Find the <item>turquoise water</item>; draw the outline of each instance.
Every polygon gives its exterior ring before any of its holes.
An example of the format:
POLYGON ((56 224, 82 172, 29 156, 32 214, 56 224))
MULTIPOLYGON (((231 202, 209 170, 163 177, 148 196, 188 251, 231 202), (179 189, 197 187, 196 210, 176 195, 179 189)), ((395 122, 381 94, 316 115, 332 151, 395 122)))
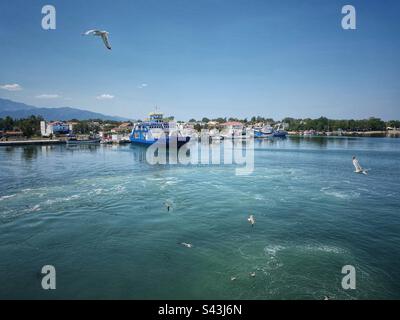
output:
POLYGON ((0 148, 0 298, 68 298, 179 299, 322 299, 326 294, 335 299, 395 299, 400 297, 400 139, 338 138, 306 139, 291 138, 286 140, 256 142, 254 174, 247 176, 235 176, 235 166, 177 166, 150 166, 144 159, 144 149, 133 146, 84 146, 70 148, 63 146, 0 148), (40 269, 45 265, 54 265, 57 271, 57 290, 42 291, 40 269), (342 266, 354 265, 357 271, 357 290, 346 291, 341 288, 342 266), (362 165, 372 170, 368 176, 354 174, 351 159, 353 154, 357 155, 362 165), (246 220, 251 213, 257 218, 253 229, 246 220), (194 248, 182 247, 181 242, 192 243, 194 248), (164 204, 167 200, 173 207, 169 213, 164 204))

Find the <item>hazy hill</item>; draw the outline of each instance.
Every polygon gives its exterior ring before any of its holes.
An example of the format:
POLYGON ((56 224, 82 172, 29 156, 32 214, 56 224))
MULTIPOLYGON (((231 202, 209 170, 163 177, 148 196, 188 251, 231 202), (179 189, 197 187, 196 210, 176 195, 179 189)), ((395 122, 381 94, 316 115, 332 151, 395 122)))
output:
POLYGON ((32 115, 41 116, 46 120, 67 120, 76 119, 80 120, 97 119, 106 120, 123 121, 128 119, 122 117, 105 115, 100 113, 93 112, 81 109, 65 107, 57 108, 41 108, 17 102, 11 100, 5 99, 0 98, 0 118, 5 118, 3 117, 9 116, 16 119, 24 118, 28 117, 32 115))

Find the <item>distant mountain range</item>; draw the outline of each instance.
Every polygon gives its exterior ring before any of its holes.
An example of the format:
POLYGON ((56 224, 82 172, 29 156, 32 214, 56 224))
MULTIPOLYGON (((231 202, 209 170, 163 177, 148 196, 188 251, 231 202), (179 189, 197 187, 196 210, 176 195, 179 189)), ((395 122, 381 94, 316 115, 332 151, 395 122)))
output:
POLYGON ((3 117, 9 116, 15 119, 25 118, 33 115, 38 116, 42 116, 46 121, 55 120, 60 120, 65 121, 74 119, 81 120, 97 119, 106 120, 121 121, 125 121, 128 119, 124 118, 115 116, 111 116, 85 110, 67 107, 53 108, 45 108, 37 107, 17 102, 11 100, 5 99, 0 98, 0 118, 5 118, 3 117))

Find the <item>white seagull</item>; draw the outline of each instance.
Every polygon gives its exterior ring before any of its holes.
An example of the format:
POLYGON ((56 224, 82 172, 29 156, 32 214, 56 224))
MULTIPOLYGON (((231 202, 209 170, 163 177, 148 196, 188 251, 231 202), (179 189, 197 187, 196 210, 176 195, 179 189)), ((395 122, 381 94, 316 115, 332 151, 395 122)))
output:
POLYGON ((100 36, 102 39, 107 49, 111 50, 112 49, 110 44, 109 41, 109 36, 108 38, 109 32, 105 31, 95 30, 89 30, 82 34, 83 35, 88 36, 86 35, 100 36))
POLYGON ((184 242, 180 244, 188 248, 192 248, 194 246, 192 244, 186 243, 185 244, 184 242))
POLYGON ((250 215, 250 217, 248 219, 249 223, 253 226, 251 227, 254 227, 255 221, 255 217, 252 215, 250 215))

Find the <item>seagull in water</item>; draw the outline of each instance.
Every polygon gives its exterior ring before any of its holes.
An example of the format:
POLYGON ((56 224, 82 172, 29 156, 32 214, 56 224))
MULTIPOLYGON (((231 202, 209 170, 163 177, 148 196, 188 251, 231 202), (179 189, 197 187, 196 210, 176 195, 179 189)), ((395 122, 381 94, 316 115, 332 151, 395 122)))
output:
POLYGON ((186 243, 182 242, 184 243, 181 243, 182 245, 188 248, 192 248, 194 246, 192 244, 186 243))
POLYGON ((109 32, 105 31, 95 30, 89 30, 82 34, 82 35, 86 36, 91 35, 96 36, 100 36, 102 39, 107 49, 111 50, 112 49, 110 44, 109 41, 109 36, 108 38, 109 32))
POLYGON ((168 200, 166 202, 165 200, 165 205, 168 211, 169 212, 172 208, 172 202, 168 200))
POLYGON ((250 215, 250 217, 248 219, 249 223, 253 226, 251 227, 254 227, 255 221, 255 217, 252 215, 250 215))
POLYGON ((369 169, 363 169, 360 164, 358 160, 355 156, 353 156, 352 161, 354 166, 356 170, 355 173, 361 173, 365 175, 369 175, 368 174, 369 169))

